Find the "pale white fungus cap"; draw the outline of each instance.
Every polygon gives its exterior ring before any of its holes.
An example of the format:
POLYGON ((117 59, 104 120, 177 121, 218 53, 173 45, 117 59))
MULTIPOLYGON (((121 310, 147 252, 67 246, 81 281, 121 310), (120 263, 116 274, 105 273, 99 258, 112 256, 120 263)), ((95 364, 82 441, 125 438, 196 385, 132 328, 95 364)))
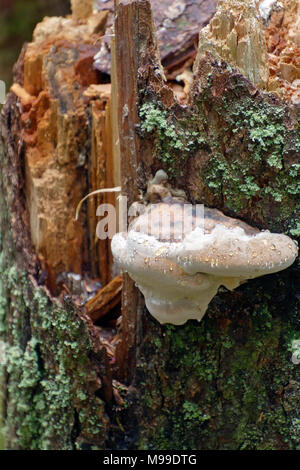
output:
POLYGON ((291 265, 297 256, 298 248, 294 241, 284 234, 275 234, 253 228, 241 221, 225 216, 219 210, 205 208, 204 217, 194 212, 190 215, 192 223, 183 226, 184 205, 172 201, 149 205, 144 214, 135 219, 127 233, 119 233, 114 236, 112 242, 112 251, 116 262, 129 274, 143 294, 149 312, 161 323, 183 324, 190 319, 201 320, 211 300, 217 293, 220 285, 232 290, 248 279, 280 271, 291 265), (164 220, 171 220, 170 230, 164 220))

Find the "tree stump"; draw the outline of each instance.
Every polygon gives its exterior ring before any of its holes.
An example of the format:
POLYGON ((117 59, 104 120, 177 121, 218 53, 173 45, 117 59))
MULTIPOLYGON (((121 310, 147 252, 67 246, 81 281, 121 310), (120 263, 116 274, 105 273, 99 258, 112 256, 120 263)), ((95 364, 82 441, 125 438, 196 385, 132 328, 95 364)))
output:
MULTIPOLYGON (((161 25, 156 33, 149 0, 117 1, 112 52, 112 102, 104 83, 110 70, 97 72, 92 66, 98 40, 101 44, 96 67, 105 63, 107 48, 101 36, 110 34, 111 14, 99 12, 83 20, 52 19, 50 31, 48 20, 37 28, 34 42, 24 49, 15 70, 15 81, 19 86, 9 96, 2 115, 1 200, 1 338, 5 345, 6 363, 1 378, 6 390, 3 400, 7 447, 21 449, 65 449, 80 448, 119 449, 296 449, 299 444, 299 365, 292 361, 292 342, 299 339, 299 258, 291 268, 277 274, 251 280, 231 292, 221 288, 201 322, 189 321, 184 326, 160 325, 145 309, 143 298, 126 274, 123 281, 122 320, 115 353, 106 345, 112 341, 103 324, 93 325, 75 293, 58 279, 62 272, 101 277, 103 286, 110 280, 113 267, 108 244, 99 246, 92 237, 96 224, 94 201, 75 227, 71 222, 77 201, 90 190, 116 183, 120 173, 122 190, 131 203, 144 197, 148 183, 159 168, 165 171, 173 188, 184 190, 190 202, 217 208, 258 228, 285 233, 295 239, 300 239, 300 148, 297 53, 297 2, 289 2, 266 13, 250 1, 225 0, 219 3, 215 16, 201 32, 197 48, 193 47, 195 28, 188 41, 183 19, 198 2, 166 4, 166 23, 178 24, 180 48, 171 54, 160 45, 161 25), (180 91, 174 78, 183 75, 180 91), (187 71, 194 61, 193 81, 187 71), (54 34, 63 27, 63 35, 54 34), (105 261, 97 263, 105 252, 105 261), (64 229, 70 238, 63 238, 64 229)), ((216 4, 202 1, 204 22, 198 21, 198 31, 209 22, 216 4)))

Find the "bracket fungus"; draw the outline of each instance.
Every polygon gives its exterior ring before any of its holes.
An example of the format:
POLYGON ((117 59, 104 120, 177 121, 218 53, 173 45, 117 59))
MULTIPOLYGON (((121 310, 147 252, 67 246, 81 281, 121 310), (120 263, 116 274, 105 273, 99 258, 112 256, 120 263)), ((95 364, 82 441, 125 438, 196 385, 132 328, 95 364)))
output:
POLYGON ((140 215, 130 224, 128 232, 117 233, 112 239, 112 251, 116 262, 129 274, 145 297, 145 303, 150 313, 161 323, 183 324, 190 319, 201 320, 205 313, 211 300, 217 293, 220 286, 226 286, 230 291, 249 279, 281 271, 293 263, 299 251, 294 241, 284 234, 276 234, 254 228, 239 220, 225 216, 218 210, 205 208, 197 213, 196 206, 189 205, 172 198, 168 198, 156 204, 149 204, 144 213, 140 215))

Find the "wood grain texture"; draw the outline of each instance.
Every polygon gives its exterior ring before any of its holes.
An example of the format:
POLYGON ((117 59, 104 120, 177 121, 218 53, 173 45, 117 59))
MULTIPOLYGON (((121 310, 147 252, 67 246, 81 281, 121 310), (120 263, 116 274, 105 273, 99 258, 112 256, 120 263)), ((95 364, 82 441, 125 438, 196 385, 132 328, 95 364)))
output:
POLYGON ((123 279, 122 280, 122 275, 120 275, 110 281, 106 286, 98 291, 96 295, 85 304, 85 309, 88 315, 89 315, 93 322, 95 322, 107 314, 117 305, 121 302, 121 295, 123 279))

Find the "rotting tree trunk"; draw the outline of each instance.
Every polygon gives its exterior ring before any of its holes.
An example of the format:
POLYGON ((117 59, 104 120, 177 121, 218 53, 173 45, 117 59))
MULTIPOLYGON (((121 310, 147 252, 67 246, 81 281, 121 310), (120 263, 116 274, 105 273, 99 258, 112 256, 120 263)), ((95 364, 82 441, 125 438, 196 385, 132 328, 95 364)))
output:
MULTIPOLYGON (((115 123, 107 122, 107 115, 119 116, 119 141, 121 160, 122 189, 132 202, 145 192, 149 180, 159 168, 164 168, 174 188, 184 189, 190 201, 221 209, 225 214, 238 217, 258 228, 287 233, 295 238, 300 237, 299 138, 299 112, 297 105, 257 88, 242 63, 235 64, 236 54, 223 56, 223 48, 214 41, 213 32, 205 35, 211 45, 202 52, 200 43, 189 101, 180 105, 164 81, 149 0, 119 1, 115 24, 115 55, 112 82, 115 109, 111 109, 107 89, 90 66, 98 38, 92 36, 103 20, 100 16, 72 32, 68 23, 64 23, 65 37, 43 39, 43 26, 39 30, 41 43, 29 46, 31 54, 24 50, 15 71, 15 81, 21 87, 8 97, 2 117, 3 151, 1 157, 1 280, 0 305, 1 339, 5 342, 7 363, 1 376, 6 392, 3 399, 7 447, 21 449, 109 448, 114 449, 295 449, 299 441, 299 367, 291 362, 291 341, 299 338, 299 263, 279 274, 253 280, 232 292, 222 291, 214 299, 200 324, 190 320, 185 326, 159 325, 145 309, 142 297, 126 275, 124 282, 122 331, 115 358, 110 356, 104 337, 74 300, 72 293, 56 298, 56 276, 63 271, 81 272, 82 266, 88 265, 90 274, 100 274, 103 285, 110 279, 105 266, 110 264, 107 248, 95 246, 91 237, 96 225, 94 202, 90 202, 88 224, 84 213, 75 233, 76 243, 70 247, 60 235, 68 208, 70 212, 84 193, 116 181, 116 169, 107 162, 116 162, 115 123), (45 230, 45 223, 35 224, 37 215, 44 221, 55 220, 51 211, 56 210, 61 226, 45 230), (54 171, 61 183, 62 201, 50 190, 54 171), (44 236, 66 243, 57 252, 44 236), (105 251, 107 261, 96 266, 97 249, 100 257, 105 251)), ((173 55, 161 50, 167 76, 172 74, 181 53, 188 63, 194 55, 190 42, 173 55)), ((171 21, 180 23, 180 12, 165 8, 171 21)), ((206 25, 210 2, 202 2, 206 25)), ((231 1, 233 12, 239 2, 231 1)), ((164 34, 163 28, 158 28, 158 37, 164 34)), ((272 89, 283 85, 276 82, 272 89)), ((245 31, 242 24, 236 30, 245 31)))
POLYGON ((6 390, 2 397, 4 410, 6 447, 14 449, 70 449, 92 445, 103 448, 105 444, 108 422, 104 408, 104 400, 111 401, 111 379, 105 350, 96 334, 89 319, 82 314, 66 296, 63 304, 54 300, 45 286, 39 285, 41 267, 31 242, 22 181, 24 177, 22 165, 22 146, 11 136, 20 135, 19 107, 14 96, 10 95, 3 115, 2 128, 3 138, 6 143, 5 151, 1 153, 1 326, 1 338, 5 343, 6 366, 1 378, 6 390))

